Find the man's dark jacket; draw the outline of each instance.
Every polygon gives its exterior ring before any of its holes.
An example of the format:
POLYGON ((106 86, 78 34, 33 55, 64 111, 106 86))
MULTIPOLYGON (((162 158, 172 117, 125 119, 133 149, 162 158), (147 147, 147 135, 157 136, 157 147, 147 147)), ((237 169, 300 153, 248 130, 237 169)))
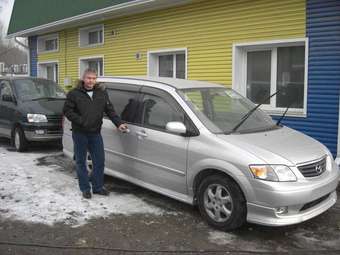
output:
POLYGON ((72 131, 86 133, 99 133, 101 129, 104 111, 114 124, 118 127, 122 122, 119 116, 115 113, 114 108, 112 104, 109 99, 108 95, 104 87, 98 84, 97 83, 94 87, 92 99, 87 93, 83 86, 82 81, 78 86, 69 92, 66 99, 63 110, 64 115, 71 121, 72 125, 72 131))

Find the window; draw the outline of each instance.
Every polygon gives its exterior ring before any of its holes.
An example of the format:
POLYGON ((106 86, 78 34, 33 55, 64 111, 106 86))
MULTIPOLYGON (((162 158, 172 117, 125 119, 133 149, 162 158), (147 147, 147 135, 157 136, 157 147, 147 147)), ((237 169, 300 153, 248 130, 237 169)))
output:
POLYGON ((53 34, 53 35, 42 36, 38 37, 38 53, 53 52, 58 51, 58 36, 57 34, 53 34))
POLYGON ((104 39, 103 34, 104 26, 102 25, 96 25, 98 26, 94 26, 83 28, 82 27, 79 31, 79 46, 82 47, 96 46, 97 45, 103 44, 104 39))
POLYGON ((44 78, 55 82, 58 83, 58 62, 56 61, 54 62, 43 62, 38 63, 38 77, 44 78))
POLYGON ((186 50, 175 50, 173 51, 149 52, 149 72, 148 70, 150 76, 168 77, 186 79, 186 50))
POLYGON ((108 89, 107 92, 117 114, 118 115, 120 116, 122 120, 127 122, 130 123, 138 122, 138 107, 139 105, 137 100, 138 92, 119 90, 108 89))
POLYGON ((0 93, 2 99, 3 97, 4 96, 11 96, 12 94, 11 87, 8 81, 3 81, 2 83, 1 81, 0 88, 0 93))
POLYGON ((306 46, 307 40, 303 40, 250 45, 235 45, 234 47, 233 88, 248 98, 256 104, 263 103, 262 109, 266 110, 273 114, 280 114, 289 106, 288 115, 298 116, 302 116, 306 114, 307 86, 307 76, 306 65, 307 61, 306 46), (276 92, 278 93, 272 98, 265 100, 271 95, 276 92))
POLYGON ((104 71, 103 58, 101 57, 90 57, 88 58, 81 58, 80 61, 79 66, 80 64, 80 72, 79 77, 81 77, 84 71, 88 68, 89 68, 93 69, 97 71, 98 76, 102 76, 104 75, 104 71))
POLYGON ((177 110, 171 105, 162 98, 157 96, 146 94, 143 99, 142 104, 142 122, 145 127, 153 128, 161 130, 165 130, 166 124, 172 121, 178 121, 184 123, 184 113, 182 113, 177 110))

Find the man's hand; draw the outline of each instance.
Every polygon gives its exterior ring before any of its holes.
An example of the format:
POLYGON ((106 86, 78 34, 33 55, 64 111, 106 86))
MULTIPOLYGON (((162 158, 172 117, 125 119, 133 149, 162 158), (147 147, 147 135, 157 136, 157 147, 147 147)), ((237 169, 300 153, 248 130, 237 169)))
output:
POLYGON ((118 127, 119 131, 123 132, 124 133, 128 133, 129 131, 128 126, 124 123, 122 124, 118 127))

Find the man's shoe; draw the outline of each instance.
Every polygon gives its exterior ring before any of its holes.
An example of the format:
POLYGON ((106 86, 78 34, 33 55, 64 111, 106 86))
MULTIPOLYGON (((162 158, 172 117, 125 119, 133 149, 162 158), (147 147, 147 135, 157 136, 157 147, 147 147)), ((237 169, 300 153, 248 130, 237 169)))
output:
POLYGON ((104 196, 108 196, 110 192, 104 188, 103 188, 99 191, 94 191, 93 194, 103 195, 104 196))
POLYGON ((92 196, 90 191, 84 191, 86 192, 82 192, 82 194, 83 198, 90 199, 92 196))

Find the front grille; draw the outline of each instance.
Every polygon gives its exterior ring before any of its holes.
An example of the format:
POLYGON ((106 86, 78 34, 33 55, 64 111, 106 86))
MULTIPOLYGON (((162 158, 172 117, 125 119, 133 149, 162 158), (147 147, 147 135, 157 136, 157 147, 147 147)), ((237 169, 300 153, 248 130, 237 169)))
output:
POLYGON ((62 129, 58 130, 47 130, 46 132, 47 134, 56 135, 62 135, 63 133, 62 129))
POLYGON ((300 210, 301 211, 303 211, 315 206, 316 205, 322 202, 327 199, 330 195, 330 193, 320 198, 305 204, 300 210))
POLYGON ((326 169, 326 157, 324 157, 324 158, 316 162, 311 163, 297 166, 299 170, 303 175, 305 177, 313 177, 321 175, 326 169))
POLYGON ((61 124, 62 122, 62 115, 47 115, 47 119, 49 123, 57 123, 61 124))

